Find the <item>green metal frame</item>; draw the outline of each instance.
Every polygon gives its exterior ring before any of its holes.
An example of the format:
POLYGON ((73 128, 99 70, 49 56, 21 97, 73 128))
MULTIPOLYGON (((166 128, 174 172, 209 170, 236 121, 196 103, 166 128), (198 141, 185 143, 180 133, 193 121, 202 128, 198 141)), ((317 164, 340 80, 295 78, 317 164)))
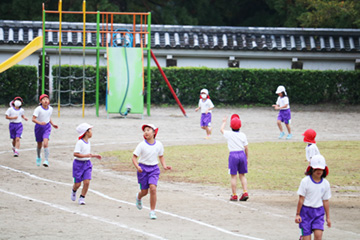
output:
MULTIPOLYGON (((96 115, 99 116, 99 81, 100 73, 99 75, 100 59, 100 50, 106 50, 106 47, 100 47, 99 41, 100 39, 100 11, 97 11, 97 15, 96 20, 97 24, 96 37, 96 46, 94 47, 85 46, 85 49, 90 49, 96 50, 96 109, 96 115)), ((150 54, 151 48, 151 14, 149 11, 147 20, 148 22, 148 43, 146 48, 143 49, 147 51, 147 113, 150 117, 151 97, 151 67, 150 69, 151 63, 151 52, 150 54)), ((42 85, 41 90, 43 95, 45 92, 45 59, 46 49, 58 49, 60 46, 45 46, 45 16, 47 11, 43 10, 43 26, 42 31, 43 37, 42 60, 42 85)), ((61 46, 62 49, 83 49, 83 46, 61 46)))

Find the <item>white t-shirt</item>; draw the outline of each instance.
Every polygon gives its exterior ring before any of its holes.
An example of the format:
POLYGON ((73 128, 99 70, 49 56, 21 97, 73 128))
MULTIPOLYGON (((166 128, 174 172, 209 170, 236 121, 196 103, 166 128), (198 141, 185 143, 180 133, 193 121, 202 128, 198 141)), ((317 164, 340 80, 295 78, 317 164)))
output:
POLYGON ((13 107, 9 107, 11 108, 8 108, 5 114, 6 115, 10 117, 18 116, 17 117, 17 119, 13 119, 9 120, 10 122, 17 123, 21 123, 22 121, 22 117, 24 114, 24 109, 22 108, 16 109, 13 107))
POLYGON ((315 145, 317 144, 313 144, 306 146, 305 150, 306 152, 306 158, 309 163, 311 159, 314 155, 320 155, 320 152, 317 146, 315 145))
POLYGON ((48 123, 50 122, 52 111, 53 113, 53 109, 49 104, 48 109, 44 109, 40 104, 34 111, 33 116, 35 116, 36 117, 38 121, 48 123))
POLYGON ((228 148, 230 152, 235 151, 244 151, 246 145, 247 147, 248 143, 248 142, 245 134, 239 131, 240 132, 228 131, 224 131, 223 137, 224 136, 227 140, 228 144, 228 148))
MULTIPOLYGON (((202 99, 199 99, 198 107, 199 106, 201 110, 201 113, 205 113, 209 108, 213 108, 214 106, 211 100, 210 99, 206 99, 204 102, 202 99)), ((211 113, 212 112, 211 110, 207 111, 211 113)))
POLYGON ((138 161, 140 163, 151 166, 157 165, 159 163, 158 158, 159 156, 163 156, 164 152, 164 148, 161 142, 156 140, 155 140, 154 144, 150 145, 145 139, 144 141, 140 142, 137 146, 133 153, 135 156, 140 157, 138 161))
MULTIPOLYGON (((74 151, 74 153, 86 154, 90 154, 91 152, 91 146, 90 141, 86 142, 82 139, 81 139, 77 141, 74 151)), ((85 158, 81 158, 75 157, 74 159, 82 161, 90 160, 90 157, 85 158)))
POLYGON ((276 102, 276 105, 279 105, 281 107, 285 106, 287 104, 289 105, 285 108, 281 109, 282 110, 289 109, 290 107, 289 102, 289 98, 287 96, 281 97, 279 96, 276 102))
POLYGON ((327 200, 331 198, 331 191, 329 182, 324 178, 323 177, 321 182, 317 183, 313 181, 310 175, 305 177, 304 177, 301 182, 299 188, 297 192, 300 195, 305 197, 305 199, 303 205, 308 207, 317 208, 323 206, 323 200, 327 200))

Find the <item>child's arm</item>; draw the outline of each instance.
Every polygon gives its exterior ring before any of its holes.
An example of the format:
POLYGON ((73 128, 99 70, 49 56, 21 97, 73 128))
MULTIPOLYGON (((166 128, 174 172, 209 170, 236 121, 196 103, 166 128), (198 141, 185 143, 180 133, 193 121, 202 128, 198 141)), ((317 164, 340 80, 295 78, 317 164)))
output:
POLYGON ((38 121, 36 116, 33 116, 32 118, 32 122, 33 122, 40 125, 47 125, 45 124, 47 123, 38 121))
POLYGON ((223 119, 223 120, 220 131, 223 135, 224 134, 224 130, 226 123, 228 117, 226 115, 223 119))
POLYGON ((197 112, 200 108, 201 107, 198 107, 194 110, 197 112))
POLYGON ((323 205, 325 210, 326 218, 327 226, 330 228, 331 227, 331 223, 329 209, 329 200, 323 200, 323 205))
POLYGON ((100 161, 102 157, 100 156, 102 155, 94 154, 82 154, 75 152, 74 153, 74 157, 81 158, 94 158, 92 157, 99 159, 100 161))
POLYGON ((17 116, 11 117, 7 115, 6 114, 6 119, 10 120, 14 120, 18 118, 17 116))
POLYGON ((295 223, 301 223, 302 221, 300 214, 302 206, 303 206, 303 204, 305 197, 300 195, 299 194, 299 199, 297 207, 296 217, 295 219, 295 223))
POLYGON ((213 107, 211 107, 207 109, 205 113, 206 114, 211 110, 215 108, 213 107))
POLYGON ((141 167, 139 166, 137 160, 137 156, 134 154, 133 153, 132 161, 137 170, 137 171, 141 173, 142 171, 141 167))
POLYGON ((244 150, 247 160, 249 159, 248 146, 247 144, 245 147, 244 145, 244 150))
POLYGON ((28 121, 28 118, 25 117, 25 115, 22 115, 22 118, 26 121, 28 121))
POLYGON ((164 156, 159 156, 159 159, 162 165, 165 170, 170 170, 173 168, 171 166, 167 166, 165 162, 164 156))
POLYGON ((56 129, 58 129, 58 125, 57 125, 52 122, 52 119, 50 119, 50 124, 56 129))

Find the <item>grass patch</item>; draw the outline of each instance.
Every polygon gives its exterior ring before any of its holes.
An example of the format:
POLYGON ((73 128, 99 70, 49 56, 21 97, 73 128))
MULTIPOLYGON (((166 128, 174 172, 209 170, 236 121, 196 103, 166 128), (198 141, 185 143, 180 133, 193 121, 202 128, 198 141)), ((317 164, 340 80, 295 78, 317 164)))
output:
MULTIPOLYGON (((292 191, 297 190, 301 180, 304 176, 304 172, 308 164, 305 157, 305 143, 299 142, 267 142, 263 143, 253 143, 249 144, 249 149, 248 172, 247 177, 249 189, 276 190, 288 190, 292 191)), ((215 144, 211 145, 201 145, 175 146, 165 147, 165 157, 167 164, 173 167, 173 170, 165 172, 162 168, 160 179, 168 181, 178 181, 200 183, 220 186, 225 187, 230 187, 230 178, 227 167, 228 161, 228 151, 227 144, 215 144)), ((325 158, 330 172, 327 178, 331 185, 336 185, 340 187, 353 186, 360 186, 360 156, 359 141, 329 141, 316 144, 325 158)), ((102 153, 106 160, 102 163, 108 168, 122 172, 135 172, 131 159, 133 150, 126 150, 122 151, 114 151, 102 153)))

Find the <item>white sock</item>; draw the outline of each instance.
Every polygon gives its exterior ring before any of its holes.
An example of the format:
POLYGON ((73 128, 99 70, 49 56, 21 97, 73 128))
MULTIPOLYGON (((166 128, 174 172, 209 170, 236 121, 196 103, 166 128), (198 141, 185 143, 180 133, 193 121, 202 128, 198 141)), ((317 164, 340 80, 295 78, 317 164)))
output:
POLYGON ((46 161, 48 161, 49 153, 49 148, 44 148, 45 158, 46 161))

